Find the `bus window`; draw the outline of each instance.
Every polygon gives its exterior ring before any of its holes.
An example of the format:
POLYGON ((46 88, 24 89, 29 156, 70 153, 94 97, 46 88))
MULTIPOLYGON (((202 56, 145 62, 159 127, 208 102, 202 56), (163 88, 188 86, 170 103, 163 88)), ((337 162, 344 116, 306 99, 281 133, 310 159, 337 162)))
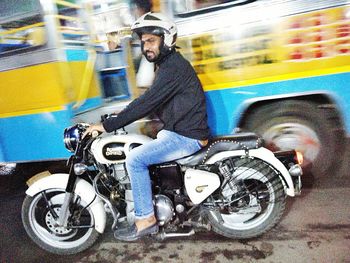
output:
POLYGON ((255 2, 252 0, 176 0, 173 2, 173 6, 174 14, 180 17, 186 17, 193 14, 199 14, 207 12, 213 11, 230 7, 237 5, 246 4, 246 3, 255 2))
POLYGON ((57 17, 59 21, 60 26, 59 27, 59 31, 62 36, 62 41, 64 45, 75 46, 81 46, 86 45, 89 40, 88 32, 87 31, 86 26, 82 20, 80 12, 81 6, 67 1, 68 2, 60 2, 60 4, 57 4, 57 9, 58 13, 57 17))
POLYGON ((8 0, 2 0, 0 3, 0 55, 6 53, 43 45, 46 41, 46 37, 42 13, 39 0, 20 0, 16 1, 8 0))

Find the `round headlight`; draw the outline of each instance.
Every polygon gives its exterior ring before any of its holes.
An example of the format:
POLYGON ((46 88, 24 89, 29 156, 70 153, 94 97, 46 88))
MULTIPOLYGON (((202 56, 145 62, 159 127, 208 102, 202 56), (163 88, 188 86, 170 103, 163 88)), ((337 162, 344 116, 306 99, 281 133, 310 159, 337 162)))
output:
POLYGON ((79 131, 77 125, 75 125, 70 127, 69 127, 64 130, 64 142, 65 146, 70 152, 74 152, 76 148, 77 144, 77 143, 80 139, 79 131))
POLYGON ((80 123, 73 126, 69 127, 64 130, 64 142, 65 146, 70 152, 74 152, 76 149, 78 142, 81 140, 82 136, 86 129, 89 125, 87 124, 80 124, 80 123))

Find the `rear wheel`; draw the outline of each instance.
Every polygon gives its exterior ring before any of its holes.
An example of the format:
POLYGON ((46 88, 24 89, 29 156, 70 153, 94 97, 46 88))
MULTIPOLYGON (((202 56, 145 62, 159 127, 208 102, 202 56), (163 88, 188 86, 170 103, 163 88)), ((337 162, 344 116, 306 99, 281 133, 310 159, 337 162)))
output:
POLYGON ((283 184, 277 172, 266 163, 258 159, 243 158, 236 160, 228 160, 228 167, 231 172, 230 181, 222 188, 220 192, 212 196, 210 201, 219 204, 219 208, 206 211, 207 217, 213 228, 214 232, 230 238, 241 239, 256 237, 264 233, 270 229, 279 221, 283 214, 285 207, 285 196, 283 184))
POLYGON ((64 255, 75 254, 84 250, 93 245, 99 236, 99 234, 94 228, 94 217, 92 212, 85 202, 82 201, 79 196, 74 196, 74 201, 69 208, 70 212, 68 227, 58 226, 56 222, 55 217, 59 215, 65 194, 64 189, 49 189, 37 194, 33 197, 29 196, 25 197, 22 207, 22 222, 27 233, 34 242, 42 248, 52 253, 64 255))

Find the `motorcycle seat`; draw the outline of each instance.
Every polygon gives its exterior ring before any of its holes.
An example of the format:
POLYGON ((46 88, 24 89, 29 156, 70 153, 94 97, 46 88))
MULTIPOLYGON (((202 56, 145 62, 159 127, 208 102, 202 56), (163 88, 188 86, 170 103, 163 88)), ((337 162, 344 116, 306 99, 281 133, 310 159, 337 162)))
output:
POLYGON ((211 138, 207 145, 200 150, 194 154, 177 160, 175 161, 181 165, 187 165, 192 166, 202 164, 204 164, 209 158, 217 153, 224 151, 245 150, 256 149, 263 146, 263 139, 254 133, 249 132, 245 133, 240 133, 232 135, 211 138))

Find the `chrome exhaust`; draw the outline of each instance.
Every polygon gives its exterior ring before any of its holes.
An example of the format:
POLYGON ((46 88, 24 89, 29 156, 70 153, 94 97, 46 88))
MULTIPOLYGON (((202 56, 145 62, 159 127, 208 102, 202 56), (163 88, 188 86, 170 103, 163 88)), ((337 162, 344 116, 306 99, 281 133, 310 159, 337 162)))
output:
POLYGON ((187 233, 168 233, 164 232, 160 233, 160 238, 162 239, 176 237, 187 237, 195 234, 195 232, 192 228, 191 231, 187 233))

